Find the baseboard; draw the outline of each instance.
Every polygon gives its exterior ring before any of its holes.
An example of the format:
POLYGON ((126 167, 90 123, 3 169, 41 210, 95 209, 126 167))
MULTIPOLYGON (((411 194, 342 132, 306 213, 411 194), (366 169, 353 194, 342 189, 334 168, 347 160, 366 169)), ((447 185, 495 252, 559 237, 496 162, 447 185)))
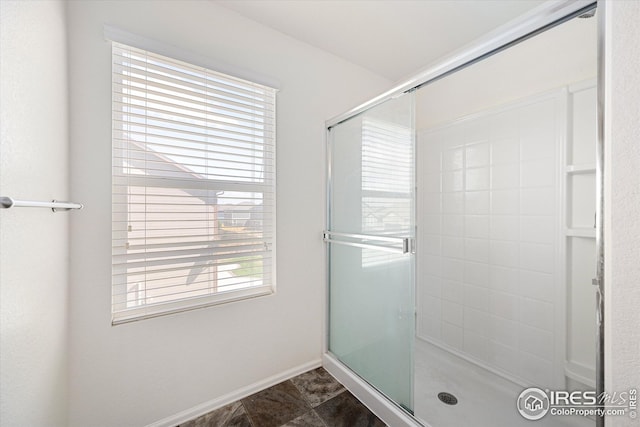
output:
POLYGON ((246 386, 227 394, 200 404, 147 425, 146 427, 174 427, 236 401, 286 380, 308 371, 322 366, 322 360, 318 359, 306 363, 246 386))

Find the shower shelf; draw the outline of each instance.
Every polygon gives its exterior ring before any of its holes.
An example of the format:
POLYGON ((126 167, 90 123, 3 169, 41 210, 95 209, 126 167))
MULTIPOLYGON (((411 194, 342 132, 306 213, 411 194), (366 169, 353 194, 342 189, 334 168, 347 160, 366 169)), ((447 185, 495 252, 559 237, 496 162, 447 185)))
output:
POLYGON ((567 174, 574 174, 591 173, 595 173, 596 169, 595 164, 577 164, 575 165, 567 165, 565 170, 567 174))
POLYGON ((581 383, 593 388, 595 388, 595 369, 578 363, 567 362, 565 366, 565 375, 570 378, 581 383))
POLYGON ((597 229, 593 228, 581 227, 583 228, 566 228, 565 231, 565 235, 568 237, 578 237, 595 238, 596 236, 596 230, 597 229))

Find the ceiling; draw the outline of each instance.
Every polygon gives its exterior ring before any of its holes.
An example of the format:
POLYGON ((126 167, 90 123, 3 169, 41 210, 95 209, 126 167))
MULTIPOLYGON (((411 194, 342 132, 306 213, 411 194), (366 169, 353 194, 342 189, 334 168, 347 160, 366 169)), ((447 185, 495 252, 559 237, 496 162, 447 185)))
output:
POLYGON ((311 45, 329 52, 393 81, 407 77, 439 58, 535 7, 545 2, 545 0, 214 0, 215 2, 244 16, 311 45))

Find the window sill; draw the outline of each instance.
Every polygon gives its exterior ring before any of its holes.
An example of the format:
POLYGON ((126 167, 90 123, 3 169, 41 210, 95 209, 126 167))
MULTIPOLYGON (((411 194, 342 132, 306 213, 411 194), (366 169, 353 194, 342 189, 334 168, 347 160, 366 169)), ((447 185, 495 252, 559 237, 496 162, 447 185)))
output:
POLYGON ((112 314, 112 326, 138 321, 151 318, 179 313, 242 300, 275 294, 275 290, 273 286, 260 286, 238 291, 216 294, 204 297, 199 297, 187 300, 144 306, 125 310, 112 314))

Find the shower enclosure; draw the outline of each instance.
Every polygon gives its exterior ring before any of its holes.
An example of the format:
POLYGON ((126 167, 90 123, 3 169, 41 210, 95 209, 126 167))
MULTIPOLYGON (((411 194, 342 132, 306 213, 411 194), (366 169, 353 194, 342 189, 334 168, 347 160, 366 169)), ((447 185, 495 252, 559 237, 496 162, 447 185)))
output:
MULTIPOLYGON (((561 7, 548 5, 431 68, 409 82, 328 123, 327 253, 328 263, 328 330, 324 366, 391 425, 422 425, 443 426, 480 425, 515 426, 529 423, 516 410, 517 395, 527 387, 555 390, 601 390, 603 376, 596 308, 599 288, 590 282, 602 272, 595 269, 601 245, 596 189, 597 89, 596 20, 571 18, 593 16, 594 2, 566 1, 561 7)), ((602 418, 546 417, 538 421, 540 426, 575 426, 602 425, 602 418)))
POLYGON ((330 281, 329 304, 329 348, 337 358, 391 399, 408 410, 412 410, 412 352, 415 333, 414 308, 414 233, 415 189, 414 166, 415 139, 414 124, 414 99, 411 93, 375 107, 329 130, 330 150, 330 174, 328 230, 324 235, 328 245, 330 281))

